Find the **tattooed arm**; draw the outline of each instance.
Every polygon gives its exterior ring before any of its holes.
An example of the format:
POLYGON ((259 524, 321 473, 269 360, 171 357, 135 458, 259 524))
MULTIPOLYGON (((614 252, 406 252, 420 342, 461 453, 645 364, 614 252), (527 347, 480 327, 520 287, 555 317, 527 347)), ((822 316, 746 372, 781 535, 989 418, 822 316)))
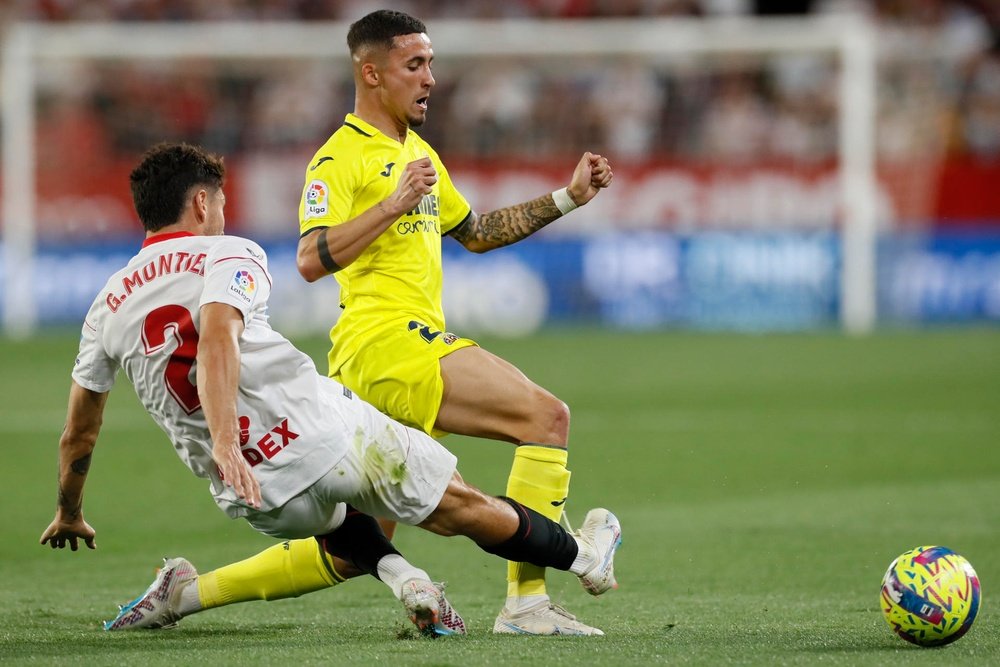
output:
POLYGON ((460 225, 450 232, 451 236, 472 252, 482 252, 505 246, 527 237, 561 216, 559 209, 555 206, 552 195, 548 194, 531 201, 479 215, 474 212, 460 225))
MULTIPOLYGON (((480 215, 472 212, 464 222, 451 231, 450 235, 470 251, 479 253, 512 244, 532 234, 563 215, 557 206, 552 194, 547 194, 533 200, 480 215)), ((581 206, 589 202, 600 190, 609 186, 614 176, 606 158, 589 152, 584 154, 575 169, 567 193, 574 206, 581 206)))
POLYGON ((108 393, 93 392, 73 382, 71 386, 67 419, 59 444, 59 464, 58 497, 55 518, 42 535, 40 541, 43 545, 47 543, 53 548, 63 548, 68 544, 73 551, 78 550, 78 539, 82 539, 90 550, 96 548, 94 531, 83 518, 82 507, 83 488, 90 467, 91 457, 101 426, 108 393))

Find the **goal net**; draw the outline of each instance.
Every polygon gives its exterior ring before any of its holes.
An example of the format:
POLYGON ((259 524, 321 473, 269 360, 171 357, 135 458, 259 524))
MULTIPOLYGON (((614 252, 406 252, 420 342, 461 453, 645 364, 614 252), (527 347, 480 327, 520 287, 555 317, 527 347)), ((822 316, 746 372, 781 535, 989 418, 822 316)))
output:
MULTIPOLYGON (((446 243, 446 313, 454 330, 519 334, 548 322, 588 322, 630 327, 678 326, 759 329, 841 326, 849 332, 869 332, 876 322, 876 221, 899 213, 875 178, 876 54, 873 28, 855 16, 790 19, 519 21, 490 22, 439 20, 428 25, 435 52, 435 77, 428 122, 419 131, 441 154, 463 193, 480 213, 564 186, 583 150, 604 153, 615 166, 616 182, 589 205, 524 243, 471 260, 446 243)), ((353 107, 353 87, 345 43, 347 24, 196 23, 192 24, 13 24, 2 43, 2 323, 6 334, 25 336, 39 326, 79 317, 111 269, 133 254, 139 234, 129 202, 127 173, 143 150, 160 139, 193 141, 227 157, 227 230, 265 242, 280 293, 274 300, 274 318, 298 329, 326 329, 337 298, 334 280, 307 286, 295 277, 296 213, 306 161, 353 107)))

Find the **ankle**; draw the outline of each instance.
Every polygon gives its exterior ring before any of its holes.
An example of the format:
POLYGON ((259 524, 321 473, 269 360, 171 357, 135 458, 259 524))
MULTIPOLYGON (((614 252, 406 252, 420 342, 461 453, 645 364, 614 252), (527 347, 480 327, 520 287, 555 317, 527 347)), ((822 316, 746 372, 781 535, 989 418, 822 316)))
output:
POLYGON ((203 607, 199 594, 198 577, 195 577, 184 585, 181 591, 177 612, 182 616, 186 616, 201 611, 203 607))
POLYGON ((545 593, 540 594, 519 596, 508 596, 504 605, 509 612, 516 613, 521 610, 533 607, 543 603, 549 603, 549 596, 545 593))
POLYGON ((401 599, 403 583, 412 579, 420 579, 429 581, 429 575, 421 569, 415 567, 398 554, 390 554, 380 559, 377 565, 377 577, 390 588, 397 599, 401 599))
POLYGON ((569 569, 570 572, 578 576, 585 574, 591 570, 596 565, 597 557, 595 552, 592 546, 578 539, 577 538, 578 552, 574 560, 569 569))

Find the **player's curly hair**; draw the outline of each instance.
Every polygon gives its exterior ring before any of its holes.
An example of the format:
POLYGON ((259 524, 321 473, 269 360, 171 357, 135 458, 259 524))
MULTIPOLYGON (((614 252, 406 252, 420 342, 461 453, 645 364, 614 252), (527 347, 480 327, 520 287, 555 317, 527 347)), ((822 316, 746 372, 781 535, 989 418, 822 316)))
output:
POLYGON ((180 220, 190 190, 197 185, 217 190, 223 186, 225 170, 222 158, 209 153, 202 148, 184 143, 161 143, 150 148, 130 174, 130 184, 134 206, 144 228, 151 233, 180 220))
POLYGON ((402 12, 391 10, 378 10, 368 14, 352 24, 349 29, 347 41, 351 55, 356 55, 361 48, 377 48, 388 50, 392 48, 393 38, 397 36, 427 32, 425 24, 420 20, 402 12))

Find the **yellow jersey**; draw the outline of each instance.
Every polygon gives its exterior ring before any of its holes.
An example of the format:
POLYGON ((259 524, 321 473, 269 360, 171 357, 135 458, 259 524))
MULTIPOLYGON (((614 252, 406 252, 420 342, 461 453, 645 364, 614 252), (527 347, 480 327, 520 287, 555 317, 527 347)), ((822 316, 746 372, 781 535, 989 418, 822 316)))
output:
POLYGON ((445 324, 441 301, 442 282, 441 237, 464 221, 471 214, 471 207, 455 187, 437 153, 411 129, 403 143, 387 136, 353 114, 347 114, 344 123, 315 154, 308 167, 299 211, 300 233, 304 235, 314 229, 334 226, 352 219, 391 195, 395 191, 401 172, 409 162, 429 156, 437 173, 438 181, 416 209, 401 216, 351 264, 334 274, 340 285, 341 315, 331 332, 330 374, 335 375, 339 365, 362 345, 359 335, 387 322, 404 318, 418 321, 438 331, 445 331, 445 324))

